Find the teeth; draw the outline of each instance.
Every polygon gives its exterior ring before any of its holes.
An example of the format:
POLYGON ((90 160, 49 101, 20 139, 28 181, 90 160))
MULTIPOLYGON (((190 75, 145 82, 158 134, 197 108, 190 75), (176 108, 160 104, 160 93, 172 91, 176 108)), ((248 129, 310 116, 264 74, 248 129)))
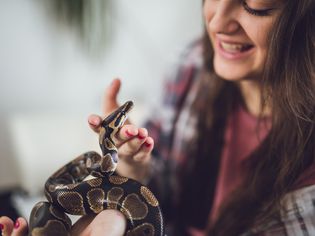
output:
POLYGON ((222 42, 221 41, 221 45, 224 50, 228 52, 234 53, 239 52, 246 48, 247 47, 246 45, 238 44, 233 44, 222 42))

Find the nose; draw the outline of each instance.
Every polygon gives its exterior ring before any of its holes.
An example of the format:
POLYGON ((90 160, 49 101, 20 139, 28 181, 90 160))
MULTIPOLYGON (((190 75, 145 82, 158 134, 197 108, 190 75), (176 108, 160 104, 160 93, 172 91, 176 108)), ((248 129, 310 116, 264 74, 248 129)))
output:
POLYGON ((237 18, 237 10, 235 6, 235 2, 233 3, 234 0, 232 1, 219 1, 215 4, 214 9, 210 10, 213 12, 212 16, 209 20, 208 25, 209 30, 214 33, 228 34, 232 34, 236 32, 240 29, 240 25, 237 18))

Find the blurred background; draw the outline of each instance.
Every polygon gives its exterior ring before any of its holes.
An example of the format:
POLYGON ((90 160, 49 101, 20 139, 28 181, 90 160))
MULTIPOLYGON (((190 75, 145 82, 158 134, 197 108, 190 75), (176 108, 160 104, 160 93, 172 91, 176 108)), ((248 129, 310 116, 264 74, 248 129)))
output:
POLYGON ((93 150, 99 151, 97 136, 87 126, 87 116, 92 113, 101 114, 101 99, 106 88, 114 77, 122 78, 122 88, 118 101, 133 100, 136 105, 130 117, 139 125, 143 121, 159 102, 164 78, 167 73, 172 70, 181 51, 193 40, 199 37, 202 33, 201 1, 182 0, 21 0, 1 0, 0 6, 0 215, 8 215, 15 218, 17 214, 27 217, 36 201, 43 199, 42 194, 43 185, 50 174, 66 162, 86 151, 93 150))

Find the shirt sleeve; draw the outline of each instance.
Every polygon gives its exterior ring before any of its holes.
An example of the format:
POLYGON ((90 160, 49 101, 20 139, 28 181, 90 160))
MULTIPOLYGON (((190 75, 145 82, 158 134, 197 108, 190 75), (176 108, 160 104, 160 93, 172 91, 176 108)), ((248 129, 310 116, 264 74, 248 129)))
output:
POLYGON ((172 153, 176 123, 180 113, 181 113, 185 99, 191 88, 191 84, 195 78, 196 72, 200 67, 200 59, 201 41, 199 40, 190 45, 182 54, 170 74, 169 73, 165 80, 161 106, 151 111, 151 117, 145 124, 150 136, 154 139, 154 149, 152 153, 151 171, 151 175, 148 181, 148 186, 158 198, 163 208, 171 211, 172 200, 171 199, 172 192, 176 191, 174 187, 175 179, 173 168, 176 164, 174 159, 171 154, 172 153))
POLYGON ((261 236, 310 236, 315 235, 315 184, 310 186, 304 187, 293 191, 285 195, 284 199, 282 200, 282 204, 283 208, 281 210, 279 219, 275 219, 270 221, 266 224, 257 226, 249 232, 242 235, 243 236, 261 236))
POLYGON ((310 186, 299 189, 287 194, 284 199, 283 204, 284 202, 284 208, 281 213, 281 218, 285 229, 288 236, 303 235, 315 235, 315 184, 310 186))

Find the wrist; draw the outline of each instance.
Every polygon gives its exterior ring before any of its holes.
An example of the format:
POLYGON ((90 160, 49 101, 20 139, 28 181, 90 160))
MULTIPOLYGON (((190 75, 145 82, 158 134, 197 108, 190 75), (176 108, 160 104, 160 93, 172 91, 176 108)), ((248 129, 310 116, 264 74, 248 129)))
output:
POLYGON ((118 165, 116 170, 117 174, 125 177, 133 179, 143 184, 146 184, 147 181, 150 176, 150 162, 144 163, 134 163, 132 164, 121 161, 118 165))

